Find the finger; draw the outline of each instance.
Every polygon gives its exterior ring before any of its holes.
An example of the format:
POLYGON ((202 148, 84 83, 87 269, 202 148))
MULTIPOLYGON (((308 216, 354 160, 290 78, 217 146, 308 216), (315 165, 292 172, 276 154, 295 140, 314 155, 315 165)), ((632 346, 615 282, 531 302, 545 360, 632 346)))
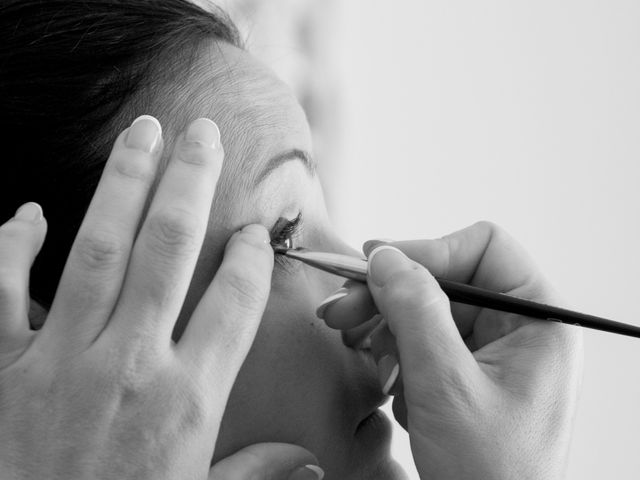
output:
POLYGON ((365 349, 370 348, 370 336, 383 319, 382 315, 376 314, 369 320, 357 326, 350 329, 344 330, 341 332, 343 344, 348 347, 358 349, 365 349))
POLYGON ((387 320, 383 320, 374 331, 371 335, 371 352, 377 364, 383 356, 390 354, 396 355, 397 349, 395 339, 389 328, 387 320))
POLYGON ((380 388, 385 395, 395 395, 402 391, 402 378, 395 338, 389 328, 386 319, 374 331, 371 336, 371 351, 377 366, 377 371, 380 388))
MULTIPOLYGON (((532 282, 537 276, 542 277, 530 256, 520 244, 501 228, 489 222, 479 222, 471 226, 439 239, 394 242, 389 244, 404 252, 408 257, 426 267, 432 275, 497 291, 506 292, 532 282)), ((369 253, 377 243, 367 241, 365 253, 369 253)))
POLYGON ((317 309, 316 313, 319 318, 324 319, 327 325, 332 328, 339 329, 348 329, 353 328, 369 320, 377 313, 377 309, 369 291, 366 285, 360 282, 348 281, 343 287, 323 301, 317 309))
POLYGON ((28 320, 29 304, 29 273, 35 258, 43 244, 47 229, 47 225, 43 217, 41 208, 38 204, 29 202, 23 205, 18 209, 14 217, 0 227, 0 346, 3 350, 6 345, 10 345, 18 340, 29 335, 29 324, 28 320))
POLYGON ((241 450, 235 454, 215 464, 210 471, 208 480, 320 480, 324 477, 324 473, 318 465, 317 460, 313 454, 301 447, 293 445, 277 443, 264 443, 252 445, 241 450))
MULTIPOLYGON (((420 263, 428 269, 434 276, 465 283, 469 280, 465 277, 451 278, 448 268, 451 262, 451 250, 447 242, 443 239, 425 239, 421 240, 400 241, 370 240, 364 243, 363 252, 368 256, 377 246, 388 245, 397 248, 405 253, 409 258, 420 263)), ((473 340, 472 332, 475 320, 481 308, 466 304, 452 303, 451 307, 453 316, 462 335, 473 340)), ((484 252, 485 243, 481 243, 479 251, 484 252)), ((459 233, 455 232, 452 237, 459 233)))
POLYGON ((112 323, 116 335, 126 332, 133 338, 138 334, 154 338, 161 344, 170 345, 172 331, 187 292, 206 232, 212 203, 223 160, 223 151, 220 141, 220 133, 216 124, 208 119, 202 118, 192 122, 177 143, 167 169, 162 178, 134 246, 129 267, 118 306, 114 312, 112 323), (132 324, 132 317, 137 320, 132 324))
POLYGON ((269 296, 274 258, 268 231, 262 225, 248 225, 232 236, 226 247, 223 260, 213 280, 195 310, 177 347, 177 353, 189 366, 190 371, 199 372, 205 377, 201 379, 204 385, 216 385, 214 403, 219 402, 221 414, 236 376, 253 342, 269 296))
MULTIPOLYGON (((488 222, 479 222, 471 226, 437 240, 421 240, 396 242, 389 244, 401 250, 410 258, 426 267, 434 276, 477 286, 490 290, 553 304, 560 303, 558 298, 523 247, 501 228, 488 222)), ((513 318, 493 312, 489 312, 490 322, 477 323, 481 313, 488 318, 485 310, 475 306, 453 303, 451 309, 461 334, 481 346, 487 342, 469 336, 476 327, 484 331, 485 326, 494 331, 507 332, 517 328, 519 322, 512 322, 513 318)), ((366 254, 377 243, 372 241, 365 244, 366 254)), ((493 335, 483 335, 488 338, 498 338, 493 335)))
POLYGON ((155 176, 162 147, 162 137, 160 124, 156 119, 145 115, 137 118, 128 129, 120 134, 105 165, 102 176, 70 252, 50 312, 51 321, 46 323, 42 331, 46 334, 62 331, 58 338, 74 339, 80 336, 92 341, 102 329, 119 295, 130 252, 147 197, 155 176))
MULTIPOLYGON (((381 313, 388 322, 389 329, 395 338, 405 386, 433 385, 435 387, 446 385, 442 378, 468 378, 474 375, 477 365, 462 339, 452 318, 448 299, 432 276, 425 268, 409 259, 401 252, 393 247, 382 246, 375 249, 369 256, 368 284, 374 299, 381 313)), ((425 398, 415 398, 413 400, 423 404, 425 398)), ((414 395, 421 389, 412 390, 414 395)), ((409 394, 405 387, 405 395, 409 394)))

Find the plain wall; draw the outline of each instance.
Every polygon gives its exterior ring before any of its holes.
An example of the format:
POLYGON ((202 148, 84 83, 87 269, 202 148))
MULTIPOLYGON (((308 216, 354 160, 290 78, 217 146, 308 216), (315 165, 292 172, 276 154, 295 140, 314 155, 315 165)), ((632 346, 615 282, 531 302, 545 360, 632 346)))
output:
MULTIPOLYGON (((485 218, 501 224, 527 247, 572 308, 640 325, 640 188, 640 4, 639 0, 577 1, 495 1, 350 0, 342 3, 341 33, 344 37, 340 60, 344 81, 344 160, 324 173, 334 222, 346 239, 356 246, 365 239, 379 237, 399 239, 437 237, 485 218)), ((640 476, 640 340, 585 330, 585 375, 569 469, 569 479, 634 479, 640 476)), ((404 464, 410 463, 407 440, 399 432, 393 449, 404 464)))

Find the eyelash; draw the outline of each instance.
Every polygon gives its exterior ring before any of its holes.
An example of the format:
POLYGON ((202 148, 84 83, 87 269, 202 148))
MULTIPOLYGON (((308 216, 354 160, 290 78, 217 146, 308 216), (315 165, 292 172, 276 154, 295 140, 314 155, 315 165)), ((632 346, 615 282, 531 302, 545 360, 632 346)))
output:
MULTIPOLYGON (((272 229, 270 234, 272 246, 284 246, 288 248, 295 248, 295 244, 294 240, 298 238, 302 231, 303 224, 302 213, 300 212, 295 219, 291 220, 280 217, 272 229)), ((285 266, 292 260, 282 255, 276 255, 275 258, 278 264, 285 266)))

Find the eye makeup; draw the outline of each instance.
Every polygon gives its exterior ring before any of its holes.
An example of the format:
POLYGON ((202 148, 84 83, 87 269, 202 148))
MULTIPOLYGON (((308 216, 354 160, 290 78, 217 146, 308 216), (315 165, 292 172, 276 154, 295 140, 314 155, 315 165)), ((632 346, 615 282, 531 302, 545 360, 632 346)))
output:
MULTIPOLYGON (((288 219, 284 217, 280 217, 276 222, 270 232, 271 244, 274 247, 295 248, 296 245, 302 231, 303 223, 302 213, 301 212, 293 219, 288 219)), ((290 265, 292 260, 282 255, 276 255, 276 262, 281 265, 284 266, 290 265)))

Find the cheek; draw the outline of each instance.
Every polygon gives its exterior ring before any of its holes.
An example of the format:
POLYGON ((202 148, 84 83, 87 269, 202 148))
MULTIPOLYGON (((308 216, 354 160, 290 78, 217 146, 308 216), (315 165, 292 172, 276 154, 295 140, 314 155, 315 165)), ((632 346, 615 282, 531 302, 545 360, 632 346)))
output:
POLYGON ((300 273, 275 279, 267 309, 251 350, 234 385, 223 420, 214 459, 220 459, 251 443, 277 441, 297 444, 316 452, 324 450, 332 438, 345 438, 344 408, 341 404, 344 397, 344 349, 338 332, 329 329, 315 315, 315 308, 326 287, 313 278, 300 273))

